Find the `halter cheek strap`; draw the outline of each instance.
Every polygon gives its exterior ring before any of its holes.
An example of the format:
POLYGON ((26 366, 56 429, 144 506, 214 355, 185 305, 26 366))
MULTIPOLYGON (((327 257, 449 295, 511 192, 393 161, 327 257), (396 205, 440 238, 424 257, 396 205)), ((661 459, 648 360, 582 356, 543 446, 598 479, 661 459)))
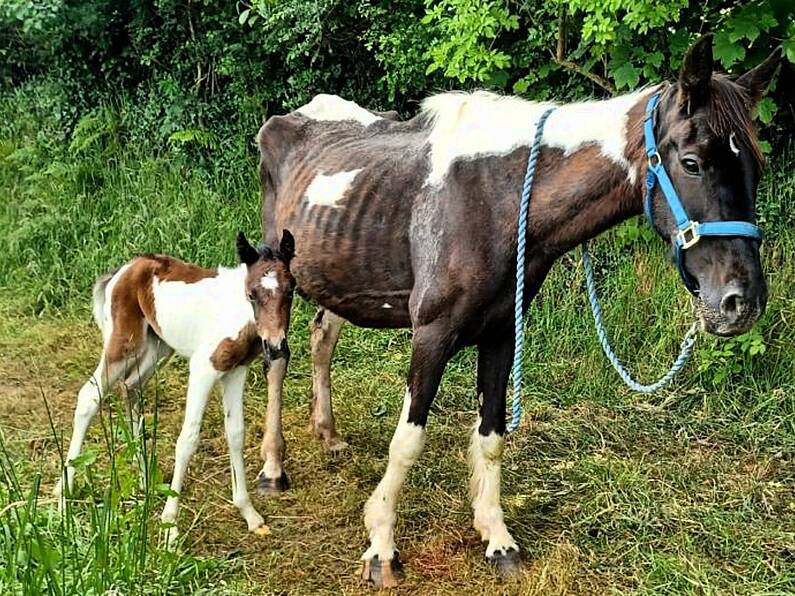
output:
POLYGON ((648 160, 648 168, 646 182, 646 196, 644 206, 645 215, 652 226, 654 226, 653 205, 654 188, 658 183, 678 228, 673 240, 674 253, 678 269, 684 284, 691 293, 697 292, 697 282, 686 270, 684 264, 684 251, 697 244, 703 236, 724 237, 745 237, 761 241, 763 237, 761 229, 753 223, 742 221, 723 221, 699 222, 690 219, 662 163, 654 134, 654 113, 660 98, 659 91, 649 99, 646 108, 644 127, 645 148, 648 160))

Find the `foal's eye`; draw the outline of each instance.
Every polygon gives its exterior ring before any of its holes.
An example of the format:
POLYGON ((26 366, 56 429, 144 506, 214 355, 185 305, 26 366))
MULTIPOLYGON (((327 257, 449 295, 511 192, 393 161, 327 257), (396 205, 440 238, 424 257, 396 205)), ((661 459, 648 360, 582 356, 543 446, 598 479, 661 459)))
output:
POLYGON ((683 167, 687 174, 697 176, 701 174, 701 170, 698 161, 692 158, 686 157, 681 159, 682 168, 683 167))
POLYGON ((251 293, 247 293, 247 300, 252 303, 256 302, 255 301, 255 296, 251 293))

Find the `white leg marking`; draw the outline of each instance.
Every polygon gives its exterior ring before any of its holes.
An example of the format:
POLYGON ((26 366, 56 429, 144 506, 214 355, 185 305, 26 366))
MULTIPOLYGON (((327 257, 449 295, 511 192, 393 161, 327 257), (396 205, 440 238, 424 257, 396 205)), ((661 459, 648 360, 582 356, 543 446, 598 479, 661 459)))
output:
POLYGON ((311 421, 314 432, 317 437, 324 439, 327 448, 336 451, 346 448, 347 444, 338 436, 336 431, 331 398, 331 386, 330 373, 332 356, 345 319, 325 309, 319 325, 313 321, 311 325, 311 335, 310 339, 313 369, 313 389, 311 421))
POLYGON ((480 420, 479 418, 472 434, 469 452, 469 459, 471 470, 470 490, 474 515, 474 528, 480 532, 482 539, 488 541, 486 556, 491 557, 499 549, 504 553, 511 549, 518 551, 518 547, 505 526, 500 501, 500 474, 504 437, 493 432, 485 437, 478 432, 480 420))
MULTIPOLYGON (((179 493, 181 492, 188 465, 197 447, 202 419, 209 395, 211 389, 218 377, 218 373, 209 366, 208 359, 203 355, 194 357, 191 361, 184 422, 176 444, 176 450, 174 470, 171 484, 171 488, 178 496, 169 496, 161 516, 161 522, 175 524, 179 508, 179 493)), ((166 541, 168 546, 172 546, 178 534, 176 525, 167 531, 166 541)))
POLYGON ((307 202, 311 205, 319 205, 337 207, 352 184, 355 178, 362 169, 361 168, 353 170, 340 172, 328 175, 321 173, 316 175, 308 187, 305 194, 307 202))
POLYGON ((364 521, 369 533, 371 544, 361 557, 366 561, 377 555, 381 562, 392 560, 396 550, 394 539, 395 510, 397 497, 409 470, 421 453, 425 439, 425 428, 407 421, 411 399, 410 392, 407 388, 399 421, 390 445, 388 465, 384 476, 366 503, 364 521))
POLYGON ((232 486, 232 500, 245 519, 249 530, 253 531, 263 525, 264 519, 255 509, 251 502, 247 489, 245 466, 243 454, 244 442, 243 392, 247 373, 247 367, 241 366, 227 373, 221 380, 225 426, 230 455, 232 486))
MULTIPOLYGON (((80 455, 81 449, 89 426, 99 409, 101 400, 115 383, 119 381, 124 372, 124 366, 122 362, 106 364, 104 352, 98 365, 92 376, 83 386, 79 392, 73 422, 73 430, 66 458, 66 468, 53 490, 54 495, 59 498, 63 495, 63 481, 65 476, 69 494, 72 490, 75 470, 69 463, 80 455)), ((59 504, 63 507, 63 501, 59 499, 59 504)))
POLYGON ((268 387, 268 396, 265 431, 261 447, 261 457, 265 461, 260 475, 270 479, 279 479, 284 472, 282 462, 284 447, 284 440, 282 431, 281 408, 283 380, 286 374, 287 362, 286 358, 280 358, 272 362, 267 375, 268 387))

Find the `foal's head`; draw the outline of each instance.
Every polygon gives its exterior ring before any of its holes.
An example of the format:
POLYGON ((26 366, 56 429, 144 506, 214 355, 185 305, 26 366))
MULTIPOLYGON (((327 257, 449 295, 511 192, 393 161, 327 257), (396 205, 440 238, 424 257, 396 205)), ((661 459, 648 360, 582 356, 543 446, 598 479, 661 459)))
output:
POLYGON ((255 250, 241 231, 237 238, 237 249, 240 260, 248 268, 245 285, 246 296, 253 308, 257 332, 263 342, 264 357, 267 363, 288 354, 287 338, 295 280, 290 272, 289 265, 295 253, 294 238, 288 230, 284 230, 278 250, 265 246, 255 250))
MULTIPOLYGON (((660 158, 690 218, 699 222, 735 220, 755 223, 755 197, 763 166, 763 159, 752 123, 752 111, 773 78, 781 53, 777 50, 762 64, 733 80, 723 75, 713 75, 712 36, 704 36, 692 46, 684 61, 679 80, 664 91, 657 112, 656 134, 660 158)), ((767 299, 767 288, 760 261, 759 241, 745 237, 705 237, 685 252, 684 260, 685 272, 692 279, 699 313, 706 330, 718 335, 734 335, 747 331, 764 312, 767 299)), ((657 231, 668 240, 672 240, 677 228, 658 184, 652 205, 657 231)))

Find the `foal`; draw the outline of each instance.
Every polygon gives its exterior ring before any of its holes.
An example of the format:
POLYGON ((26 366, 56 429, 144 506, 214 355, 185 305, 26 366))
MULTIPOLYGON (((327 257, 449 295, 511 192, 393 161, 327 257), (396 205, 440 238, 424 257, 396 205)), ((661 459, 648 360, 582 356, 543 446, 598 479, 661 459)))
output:
MULTIPOLYGON (((190 458, 196 450, 201 422, 210 391, 215 383, 219 383, 223 397, 224 419, 231 460, 233 502, 243 515, 251 532, 260 528, 265 521, 252 505, 247 491, 243 455, 244 426, 242 397, 248 365, 263 350, 266 370, 271 362, 287 355, 287 336, 294 284, 289 265, 294 253, 294 240, 289 231, 284 230, 278 250, 253 248, 241 232, 237 238, 237 250, 241 263, 237 268, 206 269, 163 255, 139 256, 117 270, 98 279, 93 291, 93 315, 103 335, 103 351, 95 372, 79 392, 65 471, 55 488, 55 495, 61 498, 63 476, 71 493, 75 468, 69 464, 79 455, 88 426, 98 411, 101 400, 118 381, 123 380, 128 396, 128 409, 133 427, 140 433, 140 418, 136 396, 152 376, 159 361, 168 359, 175 351, 189 360, 189 377, 184 423, 176 445, 176 454, 171 489, 180 494, 190 458)), ((179 505, 178 496, 169 496, 161 518, 164 523, 175 524, 179 505)), ((178 530, 172 525, 167 534, 167 542, 172 545, 178 530)), ((282 390, 269 382, 269 394, 282 390)))

